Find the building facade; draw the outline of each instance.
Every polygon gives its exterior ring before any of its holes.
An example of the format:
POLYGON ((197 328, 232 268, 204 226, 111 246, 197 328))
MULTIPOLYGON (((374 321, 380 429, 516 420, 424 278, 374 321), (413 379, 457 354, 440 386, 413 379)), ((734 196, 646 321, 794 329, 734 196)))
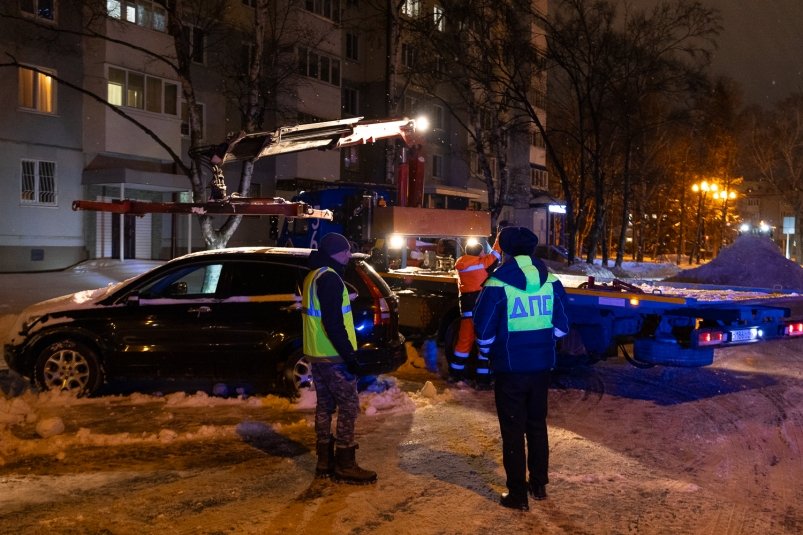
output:
MULTIPOLYGON (((0 9, 5 31, 0 34, 0 45, 15 59, 0 80, 0 94, 9 105, 0 109, 0 166, 3 192, 0 219, 0 272, 60 269, 91 258, 167 259, 206 246, 195 216, 151 213, 141 217, 72 210, 72 202, 79 199, 190 202, 190 181, 173 159, 173 153, 188 161, 189 144, 187 114, 181 83, 167 59, 175 58, 175 42, 168 32, 170 21, 162 2, 155 0, 107 0, 105 16, 98 19, 74 0, 11 0, 0 9), (140 126, 118 114, 121 109, 140 126)), ((433 127, 423 146, 425 165, 424 206, 477 210, 488 205, 486 186, 458 112, 443 103, 450 97, 417 84, 402 73, 415 66, 417 42, 412 29, 416 20, 430 20, 438 31, 449 31, 449 15, 438 1, 412 0, 401 3, 399 13, 388 13, 386 3, 355 0, 284 0, 283 35, 270 34, 274 68, 265 76, 276 78, 262 123, 267 131, 283 125, 358 116, 372 119, 425 114, 433 127), (292 62, 295 72, 280 79, 276 65, 278 61, 292 62)), ((238 78, 236 58, 245 70, 253 44, 248 42, 256 1, 230 0, 221 21, 190 28, 189 40, 193 85, 201 109, 203 141, 214 146, 242 128, 241 114, 231 90, 238 78), (242 58, 231 52, 239 47, 242 58)), ((393 184, 399 151, 383 142, 343 150, 285 155, 256 163, 250 195, 290 197, 309 184, 330 185, 345 181, 393 184)), ((511 139, 505 159, 512 186, 507 193, 505 217, 524 225, 533 221, 532 197, 547 188, 545 156, 539 132, 532 128, 511 139)), ((274 243, 268 217, 245 217, 228 245, 266 245, 274 243)), ((239 169, 225 169, 230 192, 237 181, 239 169)), ((533 39, 543 39, 542 31, 532 28, 533 39)))

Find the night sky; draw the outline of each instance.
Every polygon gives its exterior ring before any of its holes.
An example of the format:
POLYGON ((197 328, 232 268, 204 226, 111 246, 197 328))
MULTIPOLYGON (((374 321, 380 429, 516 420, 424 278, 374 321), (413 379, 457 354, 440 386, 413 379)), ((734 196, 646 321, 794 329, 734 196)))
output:
POLYGON ((743 89, 745 102, 770 106, 794 92, 803 92, 803 0, 701 0, 704 5, 720 10, 723 20, 723 31, 718 39, 719 49, 713 59, 714 72, 726 75, 740 82, 743 89))

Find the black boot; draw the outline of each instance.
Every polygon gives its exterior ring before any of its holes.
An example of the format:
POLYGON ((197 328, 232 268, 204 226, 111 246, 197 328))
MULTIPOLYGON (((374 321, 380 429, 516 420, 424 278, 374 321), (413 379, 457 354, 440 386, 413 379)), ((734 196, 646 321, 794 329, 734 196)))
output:
POLYGON ((522 511, 529 511, 528 499, 526 493, 522 496, 512 494, 509 492, 503 492, 500 498, 500 504, 505 507, 522 511))
POLYGON ((326 442, 318 442, 316 446, 317 458, 317 462, 315 472, 315 478, 328 478, 334 475, 335 469, 335 456, 334 451, 335 443, 333 439, 326 442))
POLYGON ((355 451, 358 447, 356 444, 348 447, 342 447, 338 446, 335 450, 335 465, 334 478, 336 481, 354 484, 366 484, 375 483, 377 478, 376 472, 363 469, 357 465, 355 457, 355 451))
POLYGON ((529 494, 536 500, 545 500, 547 497, 546 489, 545 485, 541 485, 531 480, 528 485, 529 489, 529 494))

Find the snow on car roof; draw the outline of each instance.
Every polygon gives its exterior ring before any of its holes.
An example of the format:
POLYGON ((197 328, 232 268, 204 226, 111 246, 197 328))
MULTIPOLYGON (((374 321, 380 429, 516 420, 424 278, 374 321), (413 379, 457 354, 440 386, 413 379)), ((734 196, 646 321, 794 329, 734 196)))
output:
POLYGON ((282 254, 296 256, 308 256, 312 250, 308 248, 287 247, 249 246, 243 247, 231 247, 193 252, 174 259, 175 260, 198 257, 211 256, 222 254, 234 254, 238 253, 255 254, 282 254))

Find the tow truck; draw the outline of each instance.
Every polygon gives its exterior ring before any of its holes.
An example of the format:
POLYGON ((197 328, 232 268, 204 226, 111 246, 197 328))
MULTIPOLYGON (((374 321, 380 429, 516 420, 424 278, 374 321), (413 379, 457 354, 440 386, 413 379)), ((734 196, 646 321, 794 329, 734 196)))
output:
MULTIPOLYGON (((152 213, 199 213, 285 216, 286 220, 310 219, 309 243, 293 243, 297 246, 315 246, 315 232, 321 222, 352 221, 366 239, 387 238, 391 233, 412 237, 487 237, 491 234, 490 217, 487 212, 422 208, 418 206, 406 206, 408 178, 416 184, 412 196, 419 198, 422 190, 421 170, 414 167, 400 169, 397 190, 400 197, 396 206, 380 206, 377 195, 361 195, 351 203, 323 206, 301 200, 287 201, 281 198, 250 198, 227 195, 221 166, 226 163, 314 149, 335 149, 391 138, 401 138, 407 146, 417 146, 416 122, 407 118, 382 121, 364 121, 355 118, 281 128, 275 131, 240 135, 221 145, 207 148, 214 174, 210 199, 203 203, 162 203, 125 200, 108 202, 74 201, 73 209, 139 214, 152 213)), ((599 284, 591 277, 577 288, 567 287, 572 333, 559 345, 559 355, 570 356, 579 352, 597 359, 621 355, 636 366, 704 366, 712 364, 715 348, 803 336, 803 321, 790 319, 790 308, 771 304, 775 295, 768 291, 765 299, 749 301, 704 301, 679 295, 649 292, 623 281, 599 284)), ((436 339, 444 345, 447 360, 455 341, 459 317, 456 274, 447 266, 430 266, 426 269, 407 270, 402 264, 401 269, 380 269, 380 274, 400 296, 400 327, 415 331, 424 339, 436 339)))
MULTIPOLYGON (((598 283, 591 277, 575 288, 566 288, 572 330, 582 343, 584 354, 599 359, 621 355, 638 368, 658 365, 691 367, 712 365, 715 349, 803 335, 803 320, 790 318, 790 308, 767 304, 787 296, 771 289, 751 289, 742 293, 742 297, 725 300, 704 300, 683 295, 683 290, 679 289, 670 294, 664 294, 662 290, 645 291, 641 286, 615 279, 609 283, 598 283)), ((696 285, 684 285, 689 290, 696 285)))

